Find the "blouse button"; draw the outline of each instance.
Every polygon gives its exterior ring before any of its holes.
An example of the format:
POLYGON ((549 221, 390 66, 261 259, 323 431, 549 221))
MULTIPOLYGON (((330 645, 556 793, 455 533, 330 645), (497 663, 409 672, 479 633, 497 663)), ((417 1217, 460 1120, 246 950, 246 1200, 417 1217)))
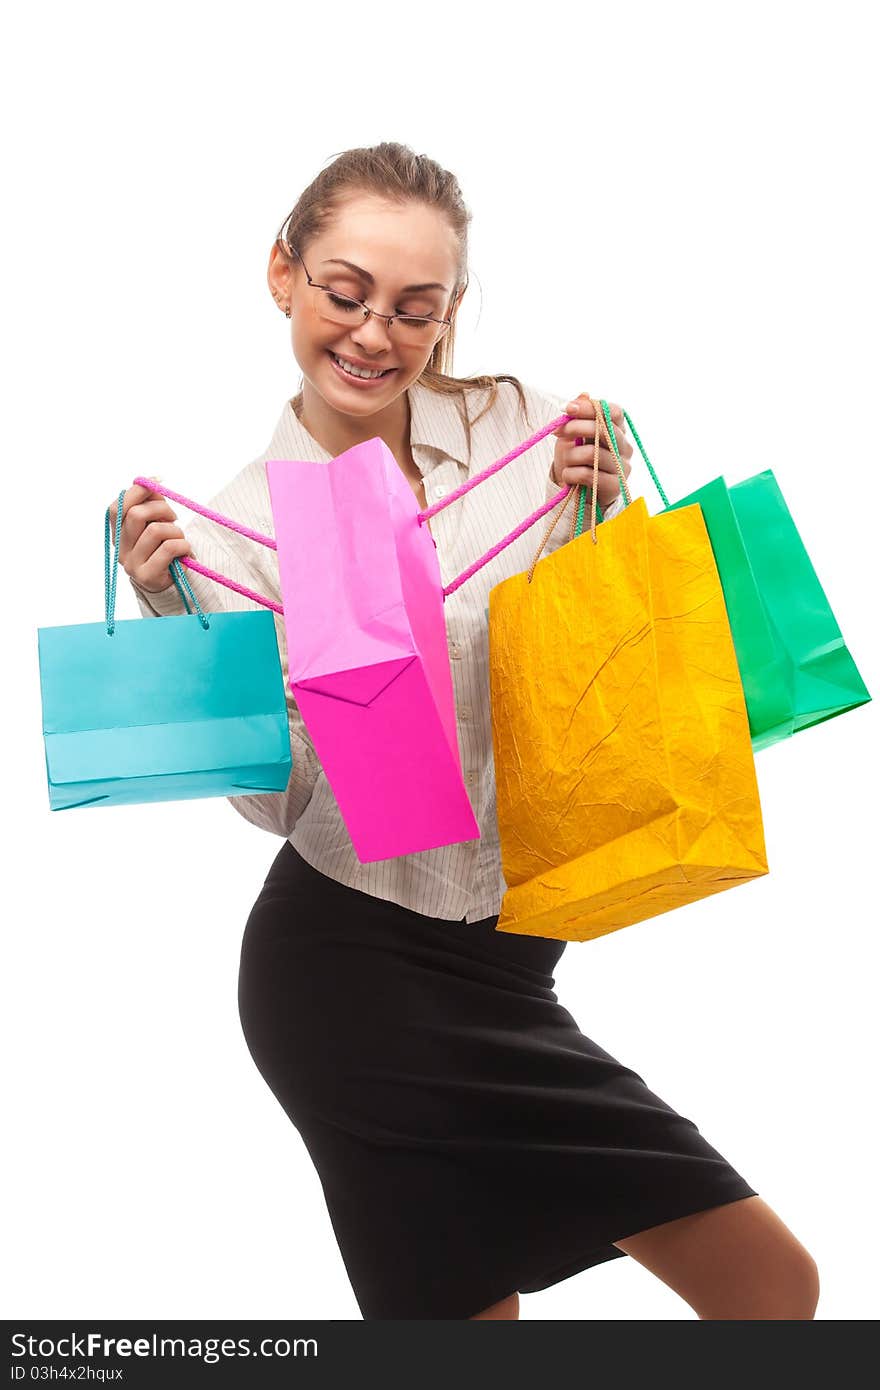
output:
POLYGON ((462 649, 460 644, 456 642, 451 642, 449 648, 449 654, 452 659, 458 660, 462 658, 462 649))
POLYGON ((462 720, 467 721, 471 719, 472 715, 471 707, 467 705, 460 706, 460 716, 462 720))
POLYGON ((445 497, 449 490, 446 486, 440 485, 435 490, 435 499, 439 500, 445 497))

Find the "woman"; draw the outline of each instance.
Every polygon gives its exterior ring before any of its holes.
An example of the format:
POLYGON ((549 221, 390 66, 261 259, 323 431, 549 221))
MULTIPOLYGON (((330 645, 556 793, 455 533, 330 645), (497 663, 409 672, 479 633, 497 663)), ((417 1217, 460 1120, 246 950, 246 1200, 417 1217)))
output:
MULTIPOLYGON (((289 705, 293 771, 285 793, 235 798, 231 804, 250 821, 286 838, 245 925, 239 976, 239 1015, 255 1063, 303 1138, 320 1176, 333 1228, 364 1318, 517 1318, 520 1293, 542 1289, 588 1267, 628 1253, 679 1293, 701 1318, 812 1318, 819 1292, 814 1261, 744 1178, 637 1075, 583 1035, 552 989, 565 942, 494 931, 504 886, 499 860, 488 683, 486 604, 491 586, 528 566, 541 536, 529 532, 448 597, 445 610, 463 772, 482 835, 479 840, 360 865, 290 690, 283 621, 276 622, 289 705)), ((388 143, 341 154, 302 194, 272 247, 267 274, 271 294, 289 322, 303 389, 286 404, 268 448, 212 499, 212 506, 265 533, 273 528, 264 461, 269 458, 329 459, 371 436, 384 439, 424 509, 564 411, 573 419, 430 521, 445 584, 562 486, 591 482, 595 418, 589 398, 566 403, 505 376, 458 379, 451 375, 455 317, 467 284, 467 212, 454 176, 400 144, 388 143)), ((185 554, 280 602, 277 560, 273 552, 199 517, 185 536, 165 498, 134 485, 125 495, 120 557, 146 616, 184 611, 167 567, 185 554)), ((251 607, 249 601, 187 571, 204 608, 251 607)), ((615 458, 603 448, 596 497, 603 510, 620 501, 615 458)), ((616 406, 611 412, 626 475, 632 450, 616 406)), ((570 531, 564 516, 553 527, 546 548, 564 544, 570 531)))

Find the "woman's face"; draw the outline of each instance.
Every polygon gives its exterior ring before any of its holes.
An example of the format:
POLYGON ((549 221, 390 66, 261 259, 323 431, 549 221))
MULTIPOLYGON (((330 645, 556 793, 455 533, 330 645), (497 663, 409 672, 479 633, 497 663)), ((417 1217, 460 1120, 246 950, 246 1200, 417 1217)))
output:
MULTIPOLYGON (((420 203, 394 204, 367 194, 349 199, 332 223, 302 251, 311 279, 344 295, 361 299, 378 312, 453 317, 453 291, 457 267, 457 240, 444 214, 420 203)), ((397 323, 391 325, 375 315, 344 323, 331 322, 320 312, 324 296, 309 285, 302 263, 296 257, 289 268, 276 245, 271 254, 268 276, 271 290, 279 292, 281 304, 290 304, 292 347, 305 379, 331 408, 349 416, 367 416, 385 408, 418 378, 429 360, 440 329, 425 342, 412 342, 397 323), (385 374, 374 379, 352 378, 339 363, 339 359, 385 374)))

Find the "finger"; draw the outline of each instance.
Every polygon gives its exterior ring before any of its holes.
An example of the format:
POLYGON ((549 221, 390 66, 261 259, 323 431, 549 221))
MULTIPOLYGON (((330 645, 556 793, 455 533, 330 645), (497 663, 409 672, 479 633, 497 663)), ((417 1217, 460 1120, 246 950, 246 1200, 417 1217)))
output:
MULTIPOLYGON (((561 438, 573 438, 586 433, 592 438, 597 427, 602 437, 607 427, 607 422, 603 417, 600 421, 594 418, 578 417, 570 419, 552 432, 561 438)), ((626 425, 612 421, 615 436, 621 441, 626 438, 626 425)))
MULTIPOLYGON (((163 499, 163 494, 150 490, 139 484, 134 484, 125 491, 123 498, 123 527, 128 512, 131 507, 149 499, 163 499)), ((113 499, 109 507, 111 525, 115 530, 118 496, 113 499)), ((155 481, 160 481, 157 477, 155 481)))
MULTIPOLYGON (((577 479, 568 479, 569 482, 576 481, 586 484, 592 477, 594 470, 593 449, 588 447, 574 449, 566 453, 560 461, 559 470, 564 481, 568 472, 578 475, 577 479)), ((600 480, 612 475, 619 481, 621 470, 627 479, 632 471, 632 466, 628 459, 622 459, 619 466, 615 456, 606 449, 599 451, 598 470, 600 480)))
MULTIPOLYGON (((559 461, 559 468, 574 467, 585 467, 591 470, 594 463, 595 445, 593 441, 581 446, 567 446, 560 450, 559 461)), ((621 453, 620 459, 606 446, 600 445, 598 452, 598 465, 600 472, 618 473, 621 468, 627 477, 632 467, 628 454, 632 453, 631 446, 627 454, 621 453)))
POLYGON ((150 560, 142 566, 128 569, 127 572, 143 587, 150 590, 157 590, 169 586, 173 581, 168 573, 172 560, 191 554, 191 548, 185 539, 166 538, 154 552, 150 560))
MULTIPOLYGON (((597 496, 600 506, 605 507, 615 500, 621 493, 619 478, 616 472, 613 478, 609 473, 600 473, 597 483, 597 496)), ((593 470, 574 467, 564 469, 562 473, 562 486, 585 486, 591 496, 593 481, 593 470)))
MULTIPOLYGON (((600 439, 600 449, 606 449, 611 453, 601 422, 572 421, 561 430, 559 435, 567 449, 569 445, 576 447, 587 447, 592 450, 598 428, 600 439), (577 446, 574 441, 578 438, 583 438, 586 442, 586 446, 577 446)), ((614 425, 613 431, 619 453, 624 458, 632 457, 633 446, 621 427, 614 425)))
MULTIPOLYGON (((600 403, 591 398, 585 393, 581 393, 566 404, 564 409, 567 414, 582 418, 594 418, 600 403)), ((609 412, 614 423, 623 424, 623 410, 621 406, 608 402, 609 412)))
POLYGON ((564 407, 565 413, 578 419, 589 419, 595 417, 595 406, 593 400, 584 393, 571 399, 564 407))
MULTIPOLYGON (((620 474, 623 473, 624 478, 628 478, 633 471, 633 466, 628 459, 620 459, 620 467, 617 467, 617 461, 612 454, 605 450, 599 457, 599 478, 613 477, 620 481, 620 474)), ((577 470, 591 478, 594 471, 591 455, 585 464, 576 460, 564 464, 562 469, 563 477, 567 470, 577 470)), ((580 482, 586 481, 582 476, 580 482)))
MULTIPOLYGON (((149 489, 140 484, 135 483, 126 490, 124 501, 124 510, 145 500, 162 498, 163 494, 158 491, 149 489)), ((160 482, 160 478, 156 477, 152 481, 160 482)))
POLYGON ((156 499, 138 503, 131 507, 124 513, 122 531, 124 547, 130 548, 137 543, 145 527, 153 521, 173 522, 177 521, 177 516, 165 498, 156 499))
POLYGON ((129 570, 138 569, 149 563, 159 546, 166 540, 172 539, 177 540, 186 539, 182 529, 168 521, 154 520, 148 522, 126 556, 126 566, 129 570))
MULTIPOLYGON (((561 469, 563 480, 585 484, 591 482, 594 472, 593 460, 579 461, 566 462, 561 469), (572 477, 567 478, 570 473, 572 477)), ((600 480, 609 477, 620 478, 615 462, 611 456, 606 454, 604 458, 600 457, 599 466, 597 471, 600 480)))
POLYGON ((146 528, 155 521, 165 521, 165 523, 175 523, 177 518, 164 498, 155 498, 150 502, 137 502, 122 518, 122 537, 120 545, 120 554, 123 567, 127 566, 132 552, 146 528))

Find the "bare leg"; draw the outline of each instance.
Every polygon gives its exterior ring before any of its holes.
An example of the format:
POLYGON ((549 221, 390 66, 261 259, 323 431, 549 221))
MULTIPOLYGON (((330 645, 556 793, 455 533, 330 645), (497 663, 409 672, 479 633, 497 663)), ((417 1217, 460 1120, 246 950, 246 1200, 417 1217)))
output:
POLYGON ((503 1300, 491 1306, 485 1310, 473 1316, 470 1320, 484 1319, 503 1320, 516 1320, 519 1316, 519 1294, 515 1292, 503 1300))
POLYGON ((679 1294, 694 1310, 700 1319, 755 1320, 762 1319, 805 1320, 813 1319, 819 1295, 818 1272, 813 1258, 761 1197, 752 1196, 662 1224, 614 1243, 679 1294))

